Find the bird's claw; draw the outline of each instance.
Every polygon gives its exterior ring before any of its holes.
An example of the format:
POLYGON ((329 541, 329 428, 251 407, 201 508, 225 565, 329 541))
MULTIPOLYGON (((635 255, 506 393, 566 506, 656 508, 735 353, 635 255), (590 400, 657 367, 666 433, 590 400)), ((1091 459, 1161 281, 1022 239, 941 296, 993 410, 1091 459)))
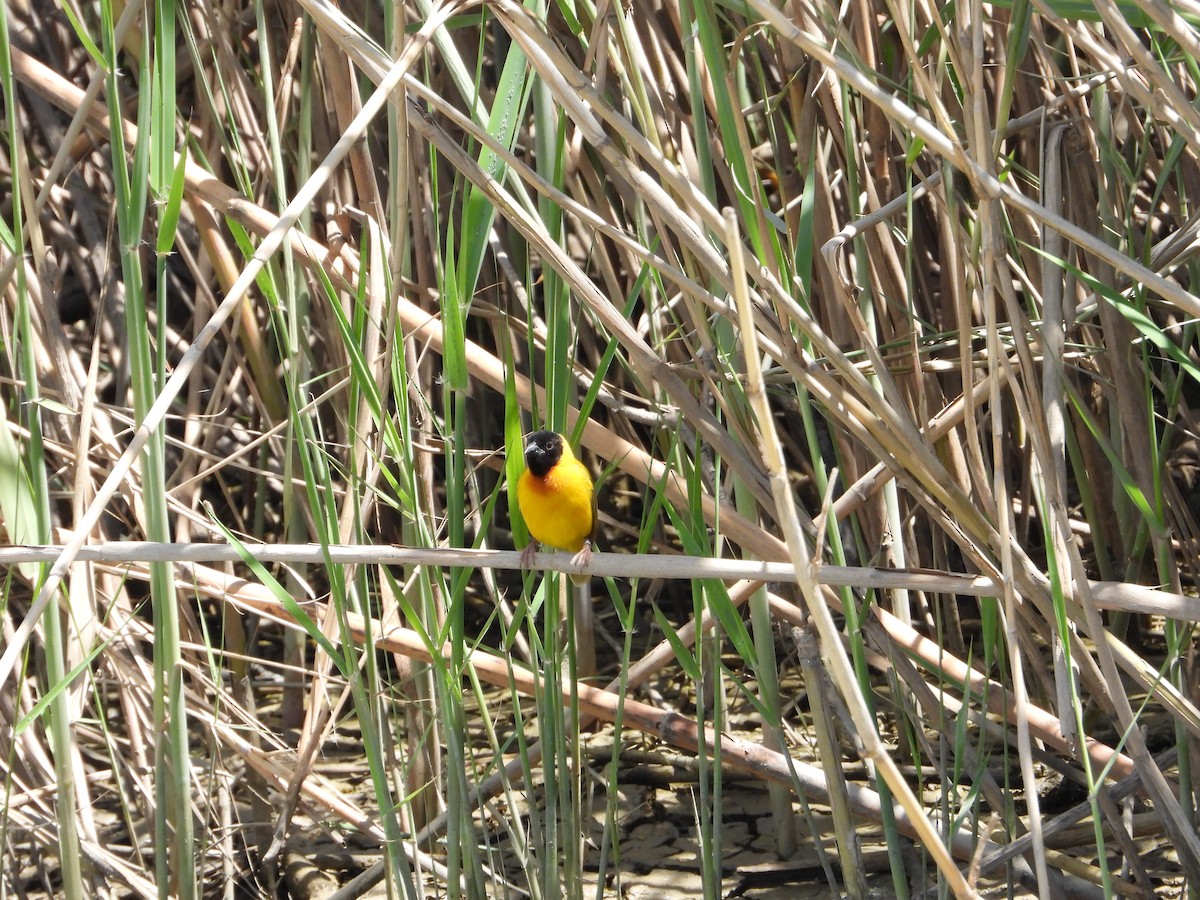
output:
POLYGON ((534 558, 539 550, 539 541, 532 540, 524 549, 521 554, 520 561, 520 565, 522 569, 527 570, 532 568, 534 564, 534 558))
POLYGON ((592 549, 591 542, 589 539, 580 550, 572 557, 571 561, 572 565, 579 567, 581 574, 590 565, 592 557, 592 549))

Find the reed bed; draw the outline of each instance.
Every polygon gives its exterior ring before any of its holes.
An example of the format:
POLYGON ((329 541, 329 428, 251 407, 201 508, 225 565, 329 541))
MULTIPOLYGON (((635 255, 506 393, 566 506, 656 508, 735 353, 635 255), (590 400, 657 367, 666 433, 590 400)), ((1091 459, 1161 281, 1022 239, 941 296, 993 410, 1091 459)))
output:
POLYGON ((1197 324, 1198 15, 1193 2, 1060 3, 558 2, 116 3, 7 5, 0 38, 5 134, 0 326, 0 564, 0 748, 3 893, 14 896, 362 896, 438 897, 1193 896, 1200 886, 1196 559, 1200 559, 1197 324), (525 433, 562 430, 597 477, 598 525, 590 597, 571 593, 565 553, 518 563, 528 536, 514 503, 525 433), (684 772, 688 854, 645 862, 646 784, 684 772), (784 894, 747 886, 740 807, 751 808, 784 894))

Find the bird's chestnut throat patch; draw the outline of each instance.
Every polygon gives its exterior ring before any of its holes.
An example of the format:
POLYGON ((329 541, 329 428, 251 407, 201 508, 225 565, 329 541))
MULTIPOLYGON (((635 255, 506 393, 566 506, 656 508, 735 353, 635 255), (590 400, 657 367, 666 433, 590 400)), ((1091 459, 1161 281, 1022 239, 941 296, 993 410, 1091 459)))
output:
POLYGON ((560 479, 557 477, 555 472, 549 470, 544 474, 540 474, 531 468, 530 473, 535 476, 529 483, 530 488, 536 493, 544 495, 552 495, 563 489, 560 479))

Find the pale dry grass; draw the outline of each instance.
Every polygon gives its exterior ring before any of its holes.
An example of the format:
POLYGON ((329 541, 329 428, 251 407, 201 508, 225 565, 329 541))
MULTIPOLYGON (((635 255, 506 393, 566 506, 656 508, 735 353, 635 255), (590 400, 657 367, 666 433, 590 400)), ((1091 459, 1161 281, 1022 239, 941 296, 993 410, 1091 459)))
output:
MULTIPOLYGON (((466 763, 498 749, 460 745, 463 674, 571 706, 570 728, 599 716, 693 751, 718 739, 677 708, 751 683, 768 715, 762 743, 725 737, 720 762, 779 785, 776 814, 791 822, 794 790, 846 817, 826 840, 846 872, 856 871, 850 820, 881 822, 894 848, 917 836, 943 885, 963 896, 1020 850, 1014 876, 1054 896, 1095 883, 1130 894, 1200 877, 1192 751, 1199 733, 1192 627, 1198 541, 1195 326, 1196 48, 1191 7, 1096 5, 1102 23, 1033 12, 1025 40, 1004 7, 873 4, 719 7, 711 21, 671 2, 603 7, 573 31, 556 4, 542 20, 509 0, 438 7, 377 7, 306 0, 287 6, 185 4, 179 11, 177 145, 186 140, 180 230, 168 261, 154 269, 160 201, 143 236, 145 272, 162 274, 144 326, 162 355, 157 404, 136 432, 103 80, 61 10, 9 11, 17 100, 5 171, 26 204, 22 254, 4 250, 4 430, 0 503, 10 543, 59 543, 49 590, 30 560, 10 558, 3 616, 5 873, 13 892, 72 880, 59 859, 78 854, 84 890, 153 896, 193 858, 205 884, 270 893, 292 813, 355 830, 382 848, 399 895, 423 880, 481 895, 510 860, 456 819, 499 791, 510 808, 541 751, 527 747, 507 769, 466 763), (555 684, 538 633, 492 639, 535 622, 505 554, 467 551, 511 546, 506 492, 522 430, 546 422, 577 434, 601 480, 601 550, 595 569, 649 640, 617 637, 620 674, 607 692, 555 684), (358 546, 267 570, 178 550, 87 553, 86 544, 143 540, 160 491, 175 541, 358 546), (172 823, 154 764, 168 688, 186 703, 192 843, 153 844, 154 823, 172 823), (421 739, 409 750, 364 740, 376 807, 345 798, 314 763, 350 712, 421 739), (149 665, 161 603, 178 604, 182 642, 167 686, 149 665), (703 614, 666 640, 650 607, 661 591, 703 614), (166 432, 165 483, 147 486, 136 450, 155 428, 166 432), (714 674, 712 650, 696 639, 715 622, 748 667, 714 674), (677 666, 697 697, 638 693, 659 671, 677 666), (808 687, 804 714, 770 685, 800 665, 808 687), (1041 815, 1048 784, 1063 782, 1092 801, 1041 815), (824 769, 787 759, 798 732, 817 744, 824 769), (850 782, 839 768, 844 745, 861 754, 870 778, 850 782), (171 592, 145 588, 160 560, 177 560, 171 592), (36 616, 53 598, 67 628, 57 642, 36 616), (720 566, 705 558, 745 556, 793 567, 720 566), (1146 870, 1147 849, 1169 848, 1169 872, 1146 870), (373 546, 396 543, 435 555, 400 558, 373 546), (509 82, 502 65, 519 47, 527 65, 509 82), (340 655, 368 640, 387 653, 340 655), (41 503, 55 531, 34 527, 41 503)), ((546 894, 574 853, 513 816, 507 836, 525 855, 526 889, 546 894)), ((143 21, 133 6, 121 20, 126 151, 152 139, 136 113, 143 21)))

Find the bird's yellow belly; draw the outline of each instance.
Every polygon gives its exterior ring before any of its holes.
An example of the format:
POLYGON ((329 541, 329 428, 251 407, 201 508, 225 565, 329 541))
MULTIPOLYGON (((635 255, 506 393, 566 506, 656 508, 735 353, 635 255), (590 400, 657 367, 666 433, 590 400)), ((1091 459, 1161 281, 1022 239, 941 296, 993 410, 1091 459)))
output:
POLYGON ((552 471, 542 480, 525 471, 518 483, 518 501, 527 526, 531 534, 539 543, 571 552, 579 551, 592 533, 592 490, 590 478, 581 479, 568 473, 552 471))

